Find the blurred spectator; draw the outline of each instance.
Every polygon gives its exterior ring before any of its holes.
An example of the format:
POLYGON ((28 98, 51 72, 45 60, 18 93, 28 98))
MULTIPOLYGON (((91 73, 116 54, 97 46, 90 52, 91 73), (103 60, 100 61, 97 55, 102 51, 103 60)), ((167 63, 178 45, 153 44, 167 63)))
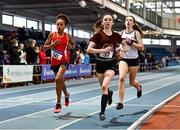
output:
POLYGON ((151 53, 147 53, 147 63, 154 63, 155 62, 155 58, 154 57, 151 53))
POLYGON ((81 55, 80 57, 81 49, 82 48, 78 48, 76 51, 76 58, 74 62, 75 66, 77 64, 81 64, 82 62, 81 55))
POLYGON ((16 39, 12 39, 14 40, 11 40, 11 47, 9 51, 10 59, 10 64, 12 65, 16 65, 20 64, 20 57, 19 59, 20 53, 18 51, 18 43, 16 39))
MULTIPOLYGON (((34 79, 34 83, 37 84, 35 83, 40 83, 40 75, 39 75, 41 72, 41 66, 37 65, 34 65, 34 76, 35 74, 34 79)), ((38 45, 37 44, 34 48, 35 56, 35 60, 34 64, 39 64, 40 63, 40 59, 39 55, 40 49, 38 45)))
POLYGON ((43 50, 43 46, 41 44, 40 48, 39 57, 39 64, 47 64, 47 59, 45 51, 43 50))
POLYGON ((0 65, 4 64, 3 63, 3 35, 0 35, 0 65))
POLYGON ((5 65, 11 64, 10 63, 10 57, 7 51, 3 51, 3 55, 4 61, 3 61, 5 65))
POLYGON ((31 27, 28 31, 29 38, 35 39, 37 37, 35 35, 35 31, 33 27, 31 27))
POLYGON ((40 62, 39 55, 40 49, 38 45, 37 44, 34 48, 35 54, 35 64, 39 64, 40 62))
POLYGON ((26 59, 28 64, 35 64, 37 54, 36 53, 34 49, 35 45, 36 45, 36 41, 35 40, 31 40, 28 47, 26 51, 26 59))
POLYGON ((79 43, 82 50, 82 51, 86 50, 84 49, 87 48, 87 42, 85 41, 83 41, 79 43))
POLYGON ((19 47, 18 52, 21 54, 19 56, 20 60, 20 64, 23 65, 27 65, 26 56, 26 52, 24 50, 24 44, 22 43, 20 43, 18 47, 19 47))
POLYGON ((81 64, 84 64, 85 55, 84 54, 82 50, 81 49, 80 54, 81 64))
POLYGON ((75 48, 71 48, 70 51, 70 64, 74 64, 76 59, 76 49, 75 48))
POLYGON ((23 28, 18 28, 18 38, 19 42, 24 42, 26 39, 26 33, 24 25, 23 28))
POLYGON ((84 58, 82 62, 84 64, 90 64, 90 58, 89 54, 86 54, 88 53, 84 50, 83 52, 84 58))

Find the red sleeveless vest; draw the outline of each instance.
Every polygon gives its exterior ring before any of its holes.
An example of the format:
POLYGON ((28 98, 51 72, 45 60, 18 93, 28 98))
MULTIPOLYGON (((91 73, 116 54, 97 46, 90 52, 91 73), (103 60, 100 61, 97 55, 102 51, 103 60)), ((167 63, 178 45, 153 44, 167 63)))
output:
POLYGON ((70 50, 67 45, 68 43, 68 37, 66 33, 64 31, 64 35, 61 37, 59 37, 58 32, 54 32, 54 34, 52 38, 52 41, 50 42, 54 42, 59 39, 61 42, 61 44, 59 44, 53 47, 51 51, 51 65, 54 66, 61 64, 61 62, 65 62, 69 63, 70 61, 70 50))

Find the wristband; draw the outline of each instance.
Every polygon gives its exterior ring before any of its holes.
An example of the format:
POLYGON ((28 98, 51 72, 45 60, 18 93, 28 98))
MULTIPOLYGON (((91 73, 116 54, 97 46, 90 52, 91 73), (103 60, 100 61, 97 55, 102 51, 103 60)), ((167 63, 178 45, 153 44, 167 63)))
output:
POLYGON ((132 46, 132 45, 134 41, 131 40, 130 42, 126 42, 127 45, 132 46))

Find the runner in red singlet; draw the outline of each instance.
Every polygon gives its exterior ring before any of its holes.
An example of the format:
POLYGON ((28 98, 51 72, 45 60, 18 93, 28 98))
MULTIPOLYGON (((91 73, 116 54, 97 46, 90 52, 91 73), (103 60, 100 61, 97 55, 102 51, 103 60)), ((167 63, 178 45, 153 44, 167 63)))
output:
POLYGON ((57 102, 55 107, 54 110, 55 113, 59 113, 61 110, 61 96, 62 90, 63 90, 65 97, 65 106, 68 106, 69 104, 69 96, 70 96, 69 92, 67 92, 66 86, 64 82, 64 74, 67 69, 68 65, 70 61, 70 49, 73 45, 74 42, 73 41, 72 36, 64 32, 65 27, 66 27, 69 22, 67 16, 63 15, 65 14, 61 14, 57 16, 56 19, 57 32, 51 32, 45 42, 44 47, 45 50, 50 49, 51 49, 51 68, 54 72, 56 76, 55 78, 56 84, 56 88, 57 102))

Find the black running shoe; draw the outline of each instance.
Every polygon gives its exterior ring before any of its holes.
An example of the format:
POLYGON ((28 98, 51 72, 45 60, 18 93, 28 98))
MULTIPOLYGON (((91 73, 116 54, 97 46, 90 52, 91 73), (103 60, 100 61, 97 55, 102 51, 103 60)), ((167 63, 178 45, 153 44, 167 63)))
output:
POLYGON ((137 96, 139 99, 142 95, 142 86, 140 84, 140 90, 138 91, 137 89, 137 96))
POLYGON ((123 104, 122 103, 118 103, 118 105, 116 107, 117 110, 123 109, 123 104))
POLYGON ((99 115, 99 119, 102 121, 106 119, 106 118, 105 114, 101 112, 99 115))
POLYGON ((108 105, 111 105, 112 103, 112 99, 113 91, 109 91, 108 98, 108 105))

